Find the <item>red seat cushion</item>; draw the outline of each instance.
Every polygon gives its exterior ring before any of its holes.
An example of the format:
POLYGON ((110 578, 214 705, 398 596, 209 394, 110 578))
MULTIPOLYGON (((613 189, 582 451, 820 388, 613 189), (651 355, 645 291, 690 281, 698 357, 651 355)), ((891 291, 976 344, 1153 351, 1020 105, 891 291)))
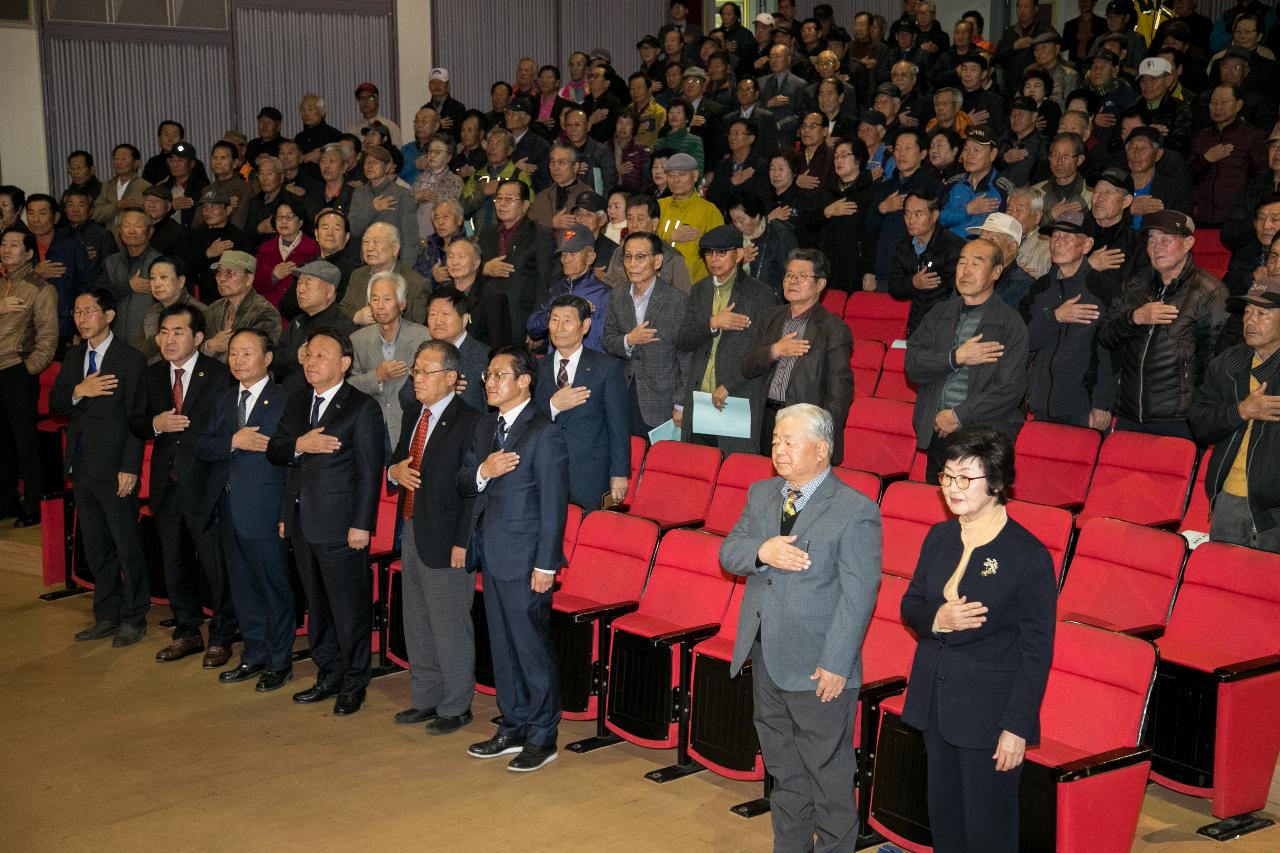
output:
POLYGON ((855 399, 850 407, 844 430, 844 445, 847 449, 845 461, 849 466, 872 472, 884 478, 906 477, 916 452, 916 439, 912 422, 913 405, 904 402, 870 397, 860 397, 855 399))
POLYGON ((661 441, 648 450, 639 483, 631 501, 631 514, 655 520, 661 525, 696 520, 701 522, 705 517, 722 457, 716 448, 689 444, 677 441, 661 441))
POLYGON ((856 396, 871 395, 876 387, 885 355, 885 344, 879 340, 860 339, 854 341, 851 359, 851 367, 854 378, 854 391, 856 396))
POLYGON ((879 340, 886 343, 904 338, 910 303, 905 301, 901 302, 884 293, 858 291, 850 294, 844 309, 844 320, 851 330, 853 337, 879 340))

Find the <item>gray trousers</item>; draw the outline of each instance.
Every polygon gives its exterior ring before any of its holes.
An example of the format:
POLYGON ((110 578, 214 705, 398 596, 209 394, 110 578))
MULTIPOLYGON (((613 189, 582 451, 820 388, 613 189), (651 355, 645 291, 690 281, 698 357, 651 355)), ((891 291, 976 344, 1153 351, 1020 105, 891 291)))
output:
POLYGON ((1250 547, 1273 553, 1280 553, 1280 527, 1255 532, 1247 498, 1220 492, 1214 501, 1210 532, 1210 540, 1250 547))
POLYGON ((475 588, 475 575, 463 569, 426 567, 416 551, 412 523, 405 523, 402 535, 402 601, 404 632, 411 673, 412 708, 433 709, 441 716, 458 716, 469 710, 474 689, 475 648, 471 611, 475 588))
POLYGON ((858 821, 854 798, 856 759, 852 738, 858 684, 848 684, 836 700, 821 703, 813 690, 785 691, 778 687, 766 672, 758 639, 751 652, 754 701, 754 719, 767 772, 775 779, 770 798, 775 853, 855 851, 858 821))

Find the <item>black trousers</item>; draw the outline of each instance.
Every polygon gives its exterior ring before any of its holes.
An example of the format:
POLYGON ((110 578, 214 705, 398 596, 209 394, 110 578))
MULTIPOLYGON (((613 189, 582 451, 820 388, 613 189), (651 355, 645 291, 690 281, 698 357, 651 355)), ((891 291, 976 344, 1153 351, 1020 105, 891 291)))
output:
POLYGON ((514 581, 500 581, 486 575, 484 586, 484 601, 493 661, 497 702, 503 718, 497 734, 524 738, 532 745, 547 747, 556 746, 561 709, 555 651, 550 637, 549 626, 552 592, 536 593, 531 589, 529 577, 514 581))
POLYGON ((128 497, 118 497, 116 480, 93 480, 87 477, 74 477, 73 488, 79 530, 89 568, 94 579, 93 609, 95 621, 144 627, 149 606, 149 583, 147 569, 138 523, 138 501, 135 489, 128 497))
POLYGON ((175 640, 199 635, 204 616, 199 576, 203 574, 210 593, 210 608, 213 614, 210 620, 208 643, 212 646, 229 646, 237 632, 237 622, 226 572, 222 546, 217 525, 194 517, 185 509, 180 490, 175 482, 170 484, 157 504, 151 507, 160 541, 166 586, 176 624, 173 636, 175 640), (184 529, 195 546, 195 554, 188 552, 184 546, 184 529), (195 565, 197 555, 199 567, 195 565))
POLYGON ((230 521, 229 494, 224 493, 220 502, 220 517, 225 520, 218 528, 225 560, 227 579, 244 644, 241 662, 248 665, 263 665, 270 671, 286 671, 292 668, 291 652, 295 634, 295 613, 293 592, 289 576, 286 541, 274 535, 265 539, 241 538, 230 521))
POLYGON ((1188 423, 1185 419, 1144 423, 1132 420, 1123 416, 1116 417, 1115 431, 1131 431, 1160 436, 1168 436, 1195 440, 1188 423))
POLYGON ((366 688, 371 678, 372 574, 369 567, 367 547, 357 550, 349 548, 345 541, 333 543, 309 543, 301 533, 301 524, 295 521, 292 541, 299 574, 307 598, 308 632, 311 655, 317 666, 317 683, 339 687, 343 693, 366 688))
POLYGON ((39 444, 37 429, 38 378, 29 374, 23 362, 0 371, 0 409, 3 413, 5 440, 0 447, 0 505, 11 506, 18 504, 17 479, 20 475, 24 485, 21 505, 26 515, 39 515, 41 498, 45 490, 44 471, 38 450, 39 444))
POLYGON ((945 455, 950 437, 944 438, 934 433, 929 445, 926 449, 926 482, 933 485, 939 485, 938 476, 945 463, 945 455))
POLYGON ((930 723, 924 732, 927 761, 928 811, 935 853, 1017 853, 1019 824, 1019 788, 1023 764, 1010 771, 995 771, 994 748, 972 749, 953 746, 941 736, 938 718, 938 700, 932 702, 930 723))

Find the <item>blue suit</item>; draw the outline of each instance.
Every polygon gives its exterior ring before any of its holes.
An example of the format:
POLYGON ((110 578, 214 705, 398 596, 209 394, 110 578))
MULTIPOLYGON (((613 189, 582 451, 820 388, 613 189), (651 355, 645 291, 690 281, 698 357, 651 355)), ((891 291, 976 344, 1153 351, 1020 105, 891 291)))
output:
MULTIPOLYGON (((620 360, 583 346, 572 386, 586 388, 592 393, 585 403, 573 409, 559 413, 553 422, 564 431, 566 443, 575 449, 569 463, 569 500, 587 510, 600 508, 602 496, 610 489, 610 477, 628 477, 630 472, 630 445, 631 419, 625 374, 620 360)), ((544 415, 551 417, 550 398, 557 391, 556 378, 559 367, 559 354, 553 349, 540 363, 534 402, 544 415)))
POLYGON ((536 593, 530 588, 532 570, 558 571, 563 564, 563 541, 569 494, 568 454, 563 432, 530 401, 508 426, 503 449, 519 454, 520 461, 515 469, 486 483, 482 491, 477 486, 477 469, 497 446, 495 430, 498 413, 493 411, 479 420, 473 443, 458 474, 458 488, 464 497, 474 497, 470 560, 479 563, 485 574, 485 606, 493 658, 498 705, 503 717, 498 736, 522 738, 531 746, 555 747, 560 717, 560 698, 554 648, 548 631, 552 592, 536 593))
MULTIPOLYGON (((263 665, 270 671, 289 671, 296 622, 294 601, 287 564, 287 542, 278 535, 279 509, 288 477, 288 469, 271 464, 265 453, 233 449, 231 442, 237 428, 237 406, 241 388, 239 384, 220 394, 206 410, 209 418, 193 443, 195 457, 213 464, 208 488, 219 495, 217 512, 227 573, 241 632, 245 641, 241 662, 247 665, 263 665)), ((284 413, 287 391, 269 381, 248 413, 247 427, 258 427, 261 435, 274 436, 284 413)))

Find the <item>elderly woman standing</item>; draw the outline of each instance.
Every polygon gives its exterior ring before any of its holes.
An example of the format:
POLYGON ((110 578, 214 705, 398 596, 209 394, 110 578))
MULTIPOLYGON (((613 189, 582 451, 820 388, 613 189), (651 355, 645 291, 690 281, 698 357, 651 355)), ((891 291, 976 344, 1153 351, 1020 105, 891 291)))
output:
POLYGON ((1014 853, 1018 850, 1019 782, 1026 747, 1039 741, 1039 712, 1052 658, 1057 584, 1048 551, 1033 535, 1007 515, 1005 506, 1015 470, 1013 444, 1004 434, 985 426, 957 429, 949 443, 939 480, 948 506, 958 519, 935 524, 924 541, 913 579, 901 602, 901 618, 919 637, 902 718, 904 722, 923 731, 928 759, 928 812, 936 852, 1014 853))
POLYGON ((428 139, 424 150, 425 164, 412 183, 412 192, 416 205, 418 228, 419 249, 423 248, 427 240, 434 232, 433 216, 436 204, 448 200, 457 200, 460 196, 463 184, 462 178, 448 168, 454 147, 451 138, 438 132, 428 139))
POLYGON ((463 208, 457 199, 441 199, 434 204, 432 220, 432 232, 423 242, 413 269, 426 278, 433 287, 450 282, 450 277, 445 267, 445 252, 449 243, 460 236, 465 237, 463 208))

